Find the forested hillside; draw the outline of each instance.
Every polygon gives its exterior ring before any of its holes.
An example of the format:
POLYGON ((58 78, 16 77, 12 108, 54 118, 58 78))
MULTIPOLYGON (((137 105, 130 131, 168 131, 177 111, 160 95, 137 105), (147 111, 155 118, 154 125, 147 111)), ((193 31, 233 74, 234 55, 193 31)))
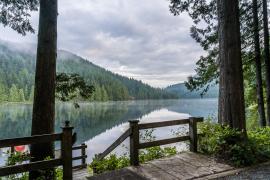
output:
POLYGON ((181 83, 173 85, 167 87, 165 90, 171 93, 177 94, 179 97, 180 98, 198 98, 203 97, 206 98, 218 98, 218 86, 211 86, 207 92, 202 96, 201 95, 201 94, 203 90, 193 91, 188 90, 184 83, 181 83))
MULTIPOLYGON (((67 51, 58 51, 57 72, 74 73, 80 74, 88 84, 94 85, 95 89, 95 92, 90 100, 100 101, 117 100, 142 99, 163 99, 176 98, 177 96, 171 93, 169 93, 161 89, 154 88, 139 81, 118 75, 99 67, 88 61, 67 51)), ((0 101, 13 101, 11 102, 29 101, 33 100, 35 63, 35 55, 29 52, 16 49, 0 43, 0 101)))

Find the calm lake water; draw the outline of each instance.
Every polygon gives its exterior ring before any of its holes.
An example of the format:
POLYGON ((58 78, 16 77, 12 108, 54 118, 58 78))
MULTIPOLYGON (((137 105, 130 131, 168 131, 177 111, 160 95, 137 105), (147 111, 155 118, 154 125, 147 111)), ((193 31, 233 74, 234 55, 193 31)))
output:
MULTIPOLYGON (((77 140, 76 144, 80 144, 84 142, 88 145, 87 153, 88 155, 88 162, 90 162, 94 154, 101 153, 128 128, 128 121, 136 119, 142 122, 150 122, 171 120, 185 118, 190 116, 213 117, 215 118, 217 113, 217 99, 183 99, 179 100, 148 100, 134 101, 112 102, 105 102, 81 103, 79 109, 74 108, 73 103, 59 103, 56 107, 56 131, 61 133, 61 126, 65 120, 69 120, 77 133, 77 140)), ((31 123, 32 105, 28 104, 4 104, 0 106, 0 139, 29 136, 31 132, 31 123)), ((186 127, 184 126, 172 128, 173 127, 161 128, 154 131, 153 134, 158 139, 174 136, 176 132, 185 133, 186 127)), ((123 143, 124 145, 116 149, 115 153, 120 154, 126 151, 128 141, 123 143)), ((0 164, 4 164, 5 155, 0 151, 0 164)), ((183 148, 184 145, 179 145, 177 146, 183 148)))

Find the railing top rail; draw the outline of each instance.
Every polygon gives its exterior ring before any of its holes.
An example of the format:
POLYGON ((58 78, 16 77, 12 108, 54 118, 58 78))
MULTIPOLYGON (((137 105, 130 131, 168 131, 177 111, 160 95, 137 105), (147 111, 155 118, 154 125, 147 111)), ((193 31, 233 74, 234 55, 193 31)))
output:
MULTIPOLYGON (((180 125, 185 124, 189 124, 192 122, 203 122, 203 118, 201 117, 191 117, 187 119, 182 119, 165 121, 137 124, 140 122, 137 120, 133 120, 129 122, 132 124, 136 124, 137 127, 138 125, 138 130, 148 129, 162 127, 180 125)), ((144 149, 144 148, 156 146, 161 145, 169 144, 182 141, 190 140, 190 137, 188 136, 181 136, 183 137, 179 137, 161 140, 151 142, 139 143, 139 149, 144 149)), ((130 128, 124 133, 102 153, 98 154, 98 159, 102 159, 108 155, 110 153, 117 147, 127 138, 131 135, 132 135, 132 131, 130 128)))
POLYGON ((85 148, 87 148, 87 145, 85 144, 81 144, 83 145, 74 146, 73 145, 72 150, 77 150, 85 148))
POLYGON ((172 126, 185 124, 189 124, 191 118, 192 119, 196 120, 196 122, 202 122, 203 120, 203 118, 192 117, 188 119, 180 119, 176 120, 162 121, 158 122, 146 123, 138 124, 138 126, 140 130, 144 129, 148 129, 161 127, 172 126))
POLYGON ((191 117, 188 119, 192 119, 196 121, 197 122, 203 122, 204 120, 204 118, 202 117, 191 117))
POLYGON ((145 129, 156 128, 161 127, 172 126, 176 125, 187 124, 189 123, 189 119, 183 119, 181 120, 177 120, 163 121, 157 122, 147 123, 143 123, 138 125, 139 127, 139 129, 145 129))
POLYGON ((0 140, 0 148, 15 146, 22 145, 32 144, 39 143, 49 142, 58 141, 62 140, 62 134, 60 133, 56 134, 49 134, 37 135, 29 137, 16 138, 10 139, 6 139, 0 140))

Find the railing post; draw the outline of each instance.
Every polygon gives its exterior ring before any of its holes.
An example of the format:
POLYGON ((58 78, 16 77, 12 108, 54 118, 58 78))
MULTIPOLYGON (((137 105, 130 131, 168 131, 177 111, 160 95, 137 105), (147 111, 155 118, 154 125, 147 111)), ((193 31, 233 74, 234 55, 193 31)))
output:
POLYGON ((70 121, 65 121, 65 125, 66 126, 62 127, 63 132, 62 133, 61 150, 61 156, 63 163, 63 179, 68 180, 72 180, 72 133, 73 127, 70 127, 69 122, 70 121))
POLYGON ((197 123, 196 118, 192 117, 190 117, 189 120, 189 128, 190 144, 190 151, 193 152, 197 152, 197 123))
POLYGON ((130 164, 133 166, 138 166, 139 164, 139 129, 138 125, 139 121, 137 120, 131 120, 133 121, 129 121, 130 125, 131 132, 130 141, 130 164))
POLYGON ((83 143, 82 145, 81 143, 82 149, 81 150, 81 154, 83 157, 81 161, 83 169, 84 168, 88 167, 87 166, 86 162, 86 158, 84 157, 86 154, 86 149, 87 147, 85 143, 83 143))
POLYGON ((12 145, 10 153, 13 154, 15 153, 15 147, 13 146, 12 145))

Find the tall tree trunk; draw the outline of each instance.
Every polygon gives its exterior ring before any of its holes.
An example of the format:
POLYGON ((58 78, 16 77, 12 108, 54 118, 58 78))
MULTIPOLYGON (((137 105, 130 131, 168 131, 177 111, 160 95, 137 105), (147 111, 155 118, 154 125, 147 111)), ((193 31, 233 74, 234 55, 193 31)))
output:
MULTIPOLYGON (((35 88, 33 109, 32 120, 32 135, 49 134, 54 133, 55 115, 55 90, 56 68, 57 46, 57 0, 40 0, 40 8, 39 25, 38 40, 36 61, 36 65, 35 88)), ((32 161, 42 160, 48 157, 54 158, 54 143, 44 143, 40 144, 36 144, 31 146, 31 156, 33 157, 32 161)), ((30 179, 36 179, 40 174, 37 172, 30 172, 30 179)), ((48 179, 52 179, 49 176, 48 179)))
POLYGON ((266 76, 266 84, 267 102, 267 120, 269 126, 270 124, 270 62, 269 45, 269 36, 268 19, 267 1, 268 0, 263 0, 263 20, 264 38, 264 58, 265 62, 266 76))
POLYGON ((219 42, 220 74, 220 80, 219 103, 219 123, 228 125, 233 128, 239 129, 240 130, 245 129, 245 113, 244 100, 243 79, 243 75, 241 55, 240 31, 239 14, 239 0, 217 0, 218 6, 219 38, 219 42))
POLYGON ((263 86, 262 79, 261 60, 260 43, 259 30, 258 11, 258 4, 257 0, 253 0, 253 6, 252 4, 253 13, 253 17, 254 35, 255 53, 255 60, 256 72, 257 90, 257 100, 259 116, 259 120, 261 127, 266 126, 265 110, 264 105, 263 86))

